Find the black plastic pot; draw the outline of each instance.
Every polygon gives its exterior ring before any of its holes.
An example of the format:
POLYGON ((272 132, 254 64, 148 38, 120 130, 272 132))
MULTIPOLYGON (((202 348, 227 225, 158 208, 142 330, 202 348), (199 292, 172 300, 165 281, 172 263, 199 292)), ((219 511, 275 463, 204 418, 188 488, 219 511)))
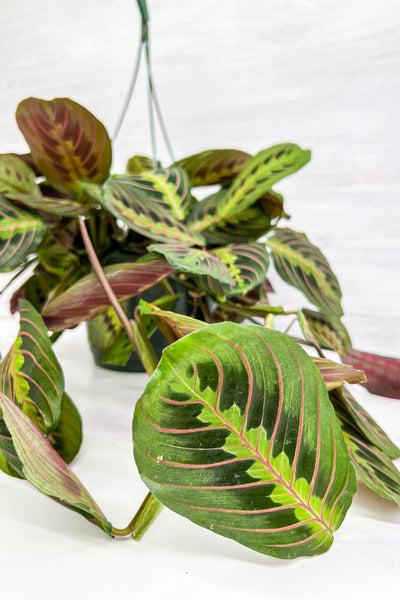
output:
MULTIPOLYGON (((94 358, 95 364, 103 368, 117 371, 132 372, 145 372, 142 364, 136 353, 132 351, 125 366, 113 364, 103 362, 102 357, 106 349, 101 347, 99 340, 96 340, 93 334, 96 326, 96 320, 100 317, 96 317, 88 323, 88 337, 90 348, 94 358)), ((125 307, 128 317, 133 318, 135 309, 140 299, 143 299, 151 303, 155 301, 166 294, 165 288, 161 284, 157 284, 139 296, 131 299, 126 302, 125 307)), ((191 315, 193 310, 193 306, 186 289, 180 284, 176 282, 170 282, 175 293, 179 295, 174 304, 172 310, 180 314, 191 315)), ((157 329, 150 338, 151 343, 158 359, 160 358, 163 350, 169 343, 163 334, 157 329)))

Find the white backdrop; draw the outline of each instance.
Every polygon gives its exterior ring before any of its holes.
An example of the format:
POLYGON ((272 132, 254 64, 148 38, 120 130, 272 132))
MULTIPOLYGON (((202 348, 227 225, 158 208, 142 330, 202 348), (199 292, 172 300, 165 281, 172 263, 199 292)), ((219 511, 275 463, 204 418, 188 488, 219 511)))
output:
MULTIPOLYGON (((176 157, 214 147, 237 147, 252 153, 278 142, 291 141, 312 149, 314 159, 301 171, 275 187, 285 195, 287 211, 293 215, 290 226, 305 233, 324 250, 340 280, 344 297, 345 321, 356 348, 400 356, 399 199, 400 4, 395 0, 261 0, 250 2, 227 0, 194 2, 151 0, 153 67, 158 93, 176 157)), ((365 594, 390 593, 400 561, 400 520, 393 503, 373 499, 370 493, 362 489, 330 552, 322 558, 283 563, 257 555, 187 523, 167 511, 139 546, 105 540, 75 515, 59 508, 22 484, 0 476, 0 521, 2 532, 0 552, 14 578, 11 597, 39 597, 44 580, 31 584, 27 581, 46 558, 63 579, 48 583, 58 599, 65 596, 60 587, 75 569, 88 574, 73 595, 101 598, 112 592, 119 598, 132 597, 134 587, 152 598, 160 590, 180 598, 190 593, 192 597, 217 598, 223 587, 233 597, 265 597, 266 588, 277 598, 320 598, 327 579, 331 581, 327 596, 333 598, 341 589, 341 568, 349 584, 365 594), (373 568, 373 574, 363 583, 363 574, 373 568), (19 577, 22 560, 25 578, 19 577)), ((138 12, 134 0, 0 0, 1 15, 0 56, 0 152, 24 152, 26 146, 12 116, 19 101, 30 95, 48 99, 67 95, 93 111, 112 133, 124 99, 133 66, 139 31, 138 12)), ((75 469, 115 524, 125 524, 144 492, 131 459, 129 422, 132 406, 146 379, 135 376, 123 376, 116 388, 114 380, 91 365, 83 340, 84 333, 78 329, 59 341, 58 352, 66 373, 68 387, 81 408, 87 426, 85 447, 75 469), (112 483, 105 481, 111 471, 112 483)), ((145 80, 140 76, 130 110, 115 146, 114 170, 122 170, 129 155, 150 153, 145 80)), ((395 401, 375 399, 363 393, 362 401, 392 436, 400 444, 400 410, 395 401)), ((13 335, 5 298, 0 302, 1 350, 5 351, 13 335)), ((295 291, 284 285, 276 301, 295 307, 301 300, 295 291)), ((166 149, 160 144, 160 155, 167 161, 166 149)))

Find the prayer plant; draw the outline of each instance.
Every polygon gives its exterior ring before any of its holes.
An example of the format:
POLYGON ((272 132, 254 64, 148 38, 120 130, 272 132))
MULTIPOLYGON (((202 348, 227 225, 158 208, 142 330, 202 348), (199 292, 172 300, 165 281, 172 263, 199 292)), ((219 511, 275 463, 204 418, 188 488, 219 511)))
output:
POLYGON ((164 505, 200 525, 263 553, 285 559, 327 551, 357 489, 355 474, 377 493, 400 504, 400 475, 392 461, 400 452, 344 385, 363 382, 373 393, 399 398, 399 361, 354 350, 342 321, 340 286, 323 253, 303 234, 277 224, 286 216, 282 196, 271 187, 309 162, 310 153, 293 144, 281 144, 252 155, 238 150, 210 150, 182 159, 165 168, 137 155, 129 161, 126 174, 110 176, 111 142, 103 125, 83 107, 66 98, 47 101, 30 98, 18 105, 17 122, 28 144, 30 155, 0 155, 0 269, 20 277, 29 266, 29 274, 12 298, 11 309, 20 313, 20 327, 16 340, 0 365, 0 468, 8 475, 28 480, 42 492, 78 512, 112 536, 132 535, 138 539, 164 505), (63 375, 52 346, 60 332, 90 320, 92 330, 109 363, 122 365, 134 350, 151 377, 136 407, 133 422, 134 455, 140 475, 150 491, 128 528, 116 530, 67 465, 76 456, 82 440, 79 411, 65 391, 63 375), (270 304, 271 285, 266 276, 271 260, 283 281, 299 289, 315 308, 286 309, 270 304), (304 336, 299 339, 272 329, 273 320, 292 313, 304 336), (159 285, 160 295, 152 304, 140 299, 131 320, 122 309, 125 301, 159 285), (172 309, 177 298, 175 282, 187 290, 193 304, 191 317, 172 309), (169 342, 159 362, 151 344, 151 334, 158 328, 169 342), (201 200, 194 198, 195 188, 213 185, 219 189, 201 200), (346 364, 333 362, 324 356, 324 350, 335 352, 346 364), (302 346, 313 350, 310 357, 302 346))

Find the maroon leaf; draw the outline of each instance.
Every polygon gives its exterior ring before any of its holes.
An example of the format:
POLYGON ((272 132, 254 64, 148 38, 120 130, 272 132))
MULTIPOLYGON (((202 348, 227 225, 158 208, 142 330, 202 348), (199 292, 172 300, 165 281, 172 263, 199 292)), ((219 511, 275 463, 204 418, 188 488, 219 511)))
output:
POLYGON ((365 373, 367 377, 367 382, 363 384, 371 393, 391 398, 400 399, 400 360, 395 358, 382 356, 355 350, 350 348, 346 348, 342 360, 357 369, 362 369, 365 373))
MULTIPOLYGON (((57 331, 76 326, 80 321, 85 321, 106 310, 110 304, 104 291, 95 274, 92 273, 78 281, 67 290, 47 303, 44 308, 42 315, 48 328, 53 331, 57 331)), ((122 302, 143 292, 174 272, 173 268, 164 259, 146 263, 126 263, 110 265, 104 268, 106 276, 118 300, 122 302)))
POLYGON ((17 122, 30 148, 32 157, 40 172, 48 178, 55 187, 63 189, 70 189, 75 187, 75 182, 79 180, 93 182, 102 182, 108 177, 111 161, 111 143, 107 133, 101 122, 82 106, 67 98, 59 98, 48 101, 35 98, 29 98, 22 101, 17 108, 16 116, 17 122))

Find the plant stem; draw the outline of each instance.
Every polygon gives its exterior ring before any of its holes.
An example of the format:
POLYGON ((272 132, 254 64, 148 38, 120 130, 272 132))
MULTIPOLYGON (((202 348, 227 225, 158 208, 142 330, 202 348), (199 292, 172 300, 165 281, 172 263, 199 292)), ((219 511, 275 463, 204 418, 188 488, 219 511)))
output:
MULTIPOLYGON (((133 327, 113 291, 102 268, 90 239, 84 220, 81 216, 79 217, 79 224, 81 235, 93 269, 126 333, 148 374, 152 374, 157 365, 157 359, 151 346, 146 345, 146 339, 149 345, 148 340, 145 335, 141 323, 134 323, 133 327)), ((112 534, 116 536, 122 537, 133 534, 134 539, 139 540, 157 516, 160 511, 162 505, 149 493, 129 525, 123 529, 112 528, 112 534)))
MULTIPOLYGON (((131 324, 128 318, 114 293, 110 284, 109 283, 97 256, 89 236, 84 219, 80 216, 79 221, 79 225, 82 238, 84 244, 92 267, 107 297, 135 350, 137 351, 137 347, 131 324)), ((138 354, 140 356, 139 351, 138 354)))
POLYGON ((125 537, 129 535, 138 542, 154 520, 158 515, 162 507, 161 503, 149 492, 132 520, 127 527, 120 529, 112 527, 111 534, 117 537, 125 537))

